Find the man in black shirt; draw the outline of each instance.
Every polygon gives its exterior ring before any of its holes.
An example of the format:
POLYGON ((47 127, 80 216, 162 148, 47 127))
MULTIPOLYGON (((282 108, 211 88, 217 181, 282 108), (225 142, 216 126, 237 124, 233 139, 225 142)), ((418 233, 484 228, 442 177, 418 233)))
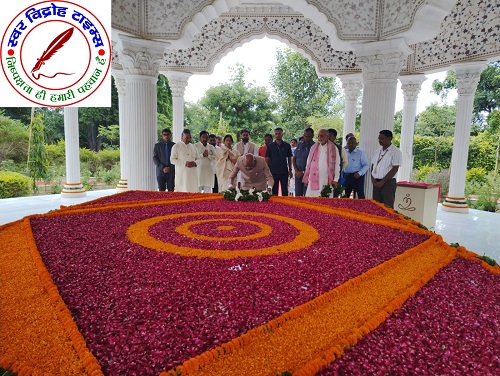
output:
POLYGON ((284 141, 283 140, 283 129, 279 127, 274 130, 275 141, 267 146, 266 161, 270 168, 274 181, 272 192, 274 195, 278 195, 279 188, 279 184, 281 184, 281 190, 282 196, 288 196, 288 179, 292 177, 292 165, 291 161, 292 153, 290 144, 284 141))

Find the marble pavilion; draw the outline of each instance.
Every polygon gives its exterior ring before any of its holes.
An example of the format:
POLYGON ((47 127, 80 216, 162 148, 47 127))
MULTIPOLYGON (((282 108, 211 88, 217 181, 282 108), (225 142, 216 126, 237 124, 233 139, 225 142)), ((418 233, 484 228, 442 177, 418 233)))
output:
MULTIPOLYGON (((398 174, 399 180, 410 180, 415 119, 419 92, 427 74, 452 69, 456 72, 458 96, 449 194, 442 208, 449 211, 468 212, 464 191, 474 94, 482 71, 489 61, 500 60, 500 0, 289 0, 275 1, 219 0, 112 0, 112 41, 113 51, 112 72, 119 94, 121 178, 116 190, 156 190, 156 182, 152 156, 152 147, 157 139, 156 100, 156 84, 159 73, 167 75, 173 96, 173 141, 178 141, 183 128, 184 93, 189 77, 194 74, 210 74, 222 57, 246 42, 266 36, 282 41, 308 58, 321 76, 339 76, 345 94, 345 112, 343 134, 354 131, 357 99, 362 91, 362 111, 360 146, 370 157, 378 146, 377 137, 381 129, 393 129, 397 83, 400 79, 404 96, 403 119, 400 147, 403 153, 403 163, 398 174)), ((62 194, 85 194, 80 178, 78 147, 78 114, 76 108, 65 108, 67 179, 62 194)), ((371 198, 372 186, 367 178, 366 196, 371 198)))

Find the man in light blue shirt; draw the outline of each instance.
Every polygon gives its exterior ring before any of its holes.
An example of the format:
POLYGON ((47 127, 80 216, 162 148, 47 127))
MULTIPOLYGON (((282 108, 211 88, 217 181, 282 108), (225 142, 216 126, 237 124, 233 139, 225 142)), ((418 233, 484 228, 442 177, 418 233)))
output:
POLYGON ((347 140, 347 149, 346 151, 348 159, 348 163, 344 171, 344 176, 345 180, 343 185, 345 189, 345 193, 346 197, 350 197, 351 192, 354 190, 355 196, 360 199, 365 199, 364 188, 365 175, 367 172, 369 167, 369 163, 365 153, 357 147, 357 139, 353 136, 347 140))

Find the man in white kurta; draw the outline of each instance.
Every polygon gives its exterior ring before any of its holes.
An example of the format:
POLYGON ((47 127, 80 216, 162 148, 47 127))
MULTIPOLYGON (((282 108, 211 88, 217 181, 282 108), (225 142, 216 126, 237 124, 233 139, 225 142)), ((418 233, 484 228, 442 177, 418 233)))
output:
POLYGON ((197 151, 199 160, 197 164, 198 188, 199 192, 211 193, 214 185, 214 174, 212 168, 212 163, 215 159, 215 148, 210 144, 208 142, 209 133, 206 131, 200 131, 200 141, 195 144, 197 151))
POLYGON ((198 186, 197 163, 199 159, 196 147, 191 142, 191 134, 189 130, 185 129, 182 134, 181 142, 176 143, 172 148, 170 160, 176 166, 175 185, 175 190, 179 192, 198 192, 198 186))
POLYGON ((313 197, 317 197, 321 196, 321 191, 324 185, 331 184, 337 185, 340 173, 339 154, 337 147, 332 142, 328 140, 328 133, 325 129, 321 129, 318 133, 318 142, 313 145, 308 156, 306 168, 303 180, 304 184, 307 184, 306 196, 313 197))

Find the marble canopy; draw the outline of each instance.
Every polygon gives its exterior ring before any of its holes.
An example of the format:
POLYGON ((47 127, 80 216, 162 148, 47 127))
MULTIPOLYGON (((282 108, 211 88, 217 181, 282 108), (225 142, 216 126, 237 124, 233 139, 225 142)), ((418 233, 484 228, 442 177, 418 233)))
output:
MULTIPOLYGON (((417 96, 426 73, 454 69, 457 74, 458 104, 450 187, 450 205, 459 210, 466 209, 464 193, 468 147, 473 97, 480 73, 488 61, 500 60, 500 0, 290 0, 286 1, 210 0, 112 0, 112 38, 113 52, 112 71, 119 94, 120 114, 120 140, 121 180, 116 189, 133 189, 154 190, 156 186, 151 150, 158 137, 156 126, 156 82, 159 72, 168 76, 173 98, 173 125, 174 141, 178 140, 184 123, 184 91, 189 77, 194 74, 210 74, 217 63, 228 53, 245 43, 265 36, 279 40, 304 54, 316 68, 319 75, 340 77, 345 97, 344 133, 353 131, 356 112, 356 100, 363 88, 360 146, 371 156, 376 149, 379 129, 392 129, 398 78, 401 82, 405 99, 401 145, 406 171, 400 171, 404 179, 411 169, 411 159, 417 96)), ((371 198, 372 187, 368 178, 365 193, 371 198)), ((73 171, 74 181, 68 181, 69 187, 79 182, 73 171)))
POLYGON ((248 41, 265 36, 283 41, 309 58, 320 74, 325 75, 361 72, 361 68, 354 52, 356 44, 403 38, 412 51, 402 66, 401 74, 423 73, 442 70, 459 61, 484 60, 496 60, 500 55, 500 3, 495 0, 405 0, 316 0, 268 1, 224 0, 213 1, 181 0, 114 0, 112 15, 113 41, 119 43, 118 32, 142 39, 164 41, 168 43, 159 66, 160 71, 180 70, 195 73, 210 73, 217 62, 229 52, 248 41))

